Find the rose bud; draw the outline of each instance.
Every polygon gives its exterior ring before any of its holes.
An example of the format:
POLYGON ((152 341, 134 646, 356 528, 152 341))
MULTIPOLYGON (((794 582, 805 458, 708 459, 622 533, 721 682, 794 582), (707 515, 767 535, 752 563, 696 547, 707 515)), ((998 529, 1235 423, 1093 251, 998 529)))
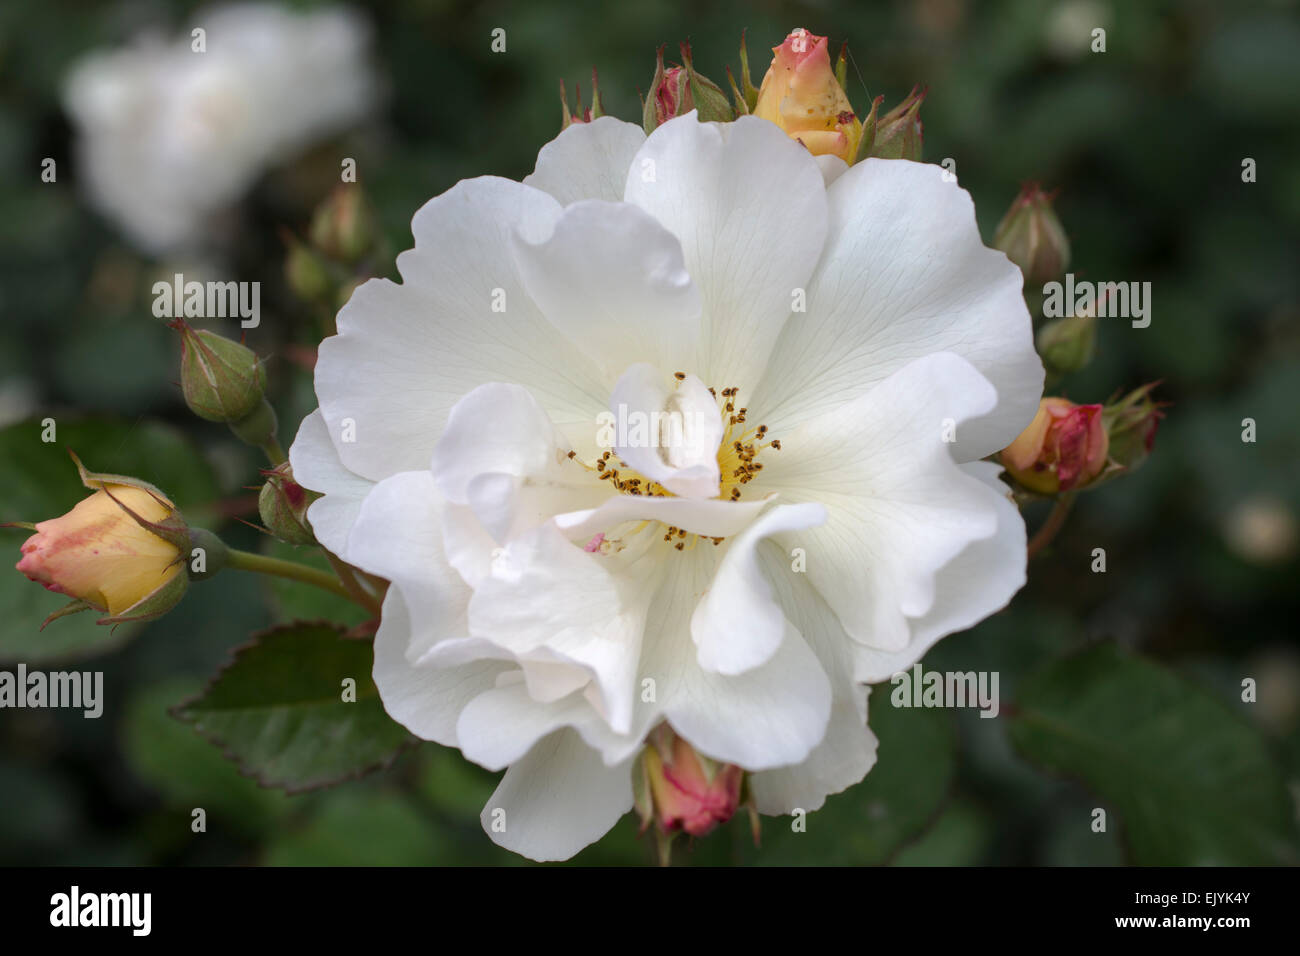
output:
POLYGON ((691 111, 684 106, 690 98, 690 87, 686 86, 688 80, 684 66, 670 66, 667 70, 663 70, 663 48, 659 50, 659 65, 654 69, 660 78, 651 89, 655 98, 646 101, 646 107, 651 112, 642 117, 642 124, 649 122, 651 129, 674 117, 691 111))
POLYGON ((1057 374, 1066 374, 1081 369, 1091 361, 1095 353, 1096 333, 1096 317, 1092 315, 1075 315, 1052 320, 1043 326, 1035 337, 1036 348, 1050 370, 1057 374))
POLYGON ((730 103, 726 94, 717 84, 700 73, 694 68, 691 47, 688 41, 680 44, 682 66, 687 78, 686 88, 689 94, 690 104, 689 108, 697 109, 700 121, 729 122, 736 118, 736 114, 730 103))
POLYGON ((1039 286, 1057 279, 1065 273, 1070 259, 1070 244, 1060 221, 1052 207, 1052 194, 1044 193, 1035 182, 1023 185, 1022 190, 996 229, 992 246, 1005 253, 1021 270, 1025 278, 1026 287, 1039 286))
MULTIPOLYGON (((923 137, 923 125, 919 115, 920 108, 928 92, 927 88, 917 85, 899 105, 875 122, 869 147, 863 151, 866 156, 888 159, 901 159, 920 161, 922 155, 923 137)), ((883 101, 883 96, 873 104, 870 118, 874 118, 879 103, 883 101)))
POLYGON ((225 422, 240 440, 272 451, 276 450, 277 419, 274 410, 264 396, 266 377, 262 362, 251 349, 209 331, 193 329, 179 318, 169 324, 182 333, 181 387, 188 407, 198 416, 210 421, 225 422))
POLYGON ((801 28, 792 32, 780 46, 773 48, 773 60, 761 84, 752 114, 776 123, 791 137, 799 141, 814 155, 834 155, 851 164, 857 156, 862 127, 831 65, 826 37, 816 36, 801 28))
POLYGON ((651 131, 667 120, 690 111, 685 106, 690 97, 687 74, 682 66, 673 66, 665 69, 663 63, 663 47, 657 53, 656 73, 652 81, 650 93, 643 106, 643 127, 651 131))
POLYGON ((289 250, 284 259, 284 279, 292 293, 305 302, 326 302, 332 297, 337 286, 331 266, 318 251, 292 237, 288 237, 289 250))
POLYGON ((307 507, 321 495, 304 488, 294 480, 290 465, 286 462, 265 473, 266 479, 259 495, 259 512, 263 523, 274 536, 293 545, 315 544, 316 540, 306 517, 307 507))
POLYGON ((704 835, 731 818, 740 805, 744 770, 738 766, 718 763, 697 753, 687 741, 664 726, 653 734, 643 753, 637 804, 641 813, 643 830, 655 820, 664 834, 684 832, 696 837, 704 835))
POLYGON ((353 183, 338 185, 333 192, 314 212, 308 233, 312 246, 327 257, 346 264, 354 264, 360 261, 374 248, 378 233, 373 213, 359 185, 353 183))
POLYGON ((170 324, 182 334, 181 387, 187 406, 199 417, 209 421, 228 423, 239 422, 255 412, 262 403, 266 384, 265 370, 259 356, 246 346, 206 330, 196 330, 179 318, 170 324))
POLYGON ((1107 464, 1109 440, 1102 419, 1103 408, 1100 404, 1077 405, 1063 398, 1049 397, 1041 400, 1039 409, 1030 425, 1001 454, 1001 462, 1015 480, 1029 490, 1047 495, 1084 487, 1103 472, 1107 464))
POLYGON ((1145 462, 1151 452, 1160 421, 1164 416, 1162 409, 1168 405, 1152 400, 1151 393, 1160 382, 1153 382, 1139 387, 1115 403, 1104 408, 1102 417, 1108 433, 1110 459, 1125 470, 1134 470, 1145 462))
POLYGON ((83 483, 95 491, 63 516, 34 524, 35 534, 25 542, 17 569, 49 590, 69 596, 75 600, 49 617, 45 623, 66 614, 93 608, 107 615, 97 623, 108 624, 154 619, 174 607, 185 593, 190 576, 188 568, 192 545, 202 545, 205 553, 197 578, 213 573, 224 563, 225 547, 209 532, 188 529, 176 508, 159 490, 148 484, 126 476, 90 474, 77 460, 83 483))
POLYGON ((648 134, 669 119, 697 110, 700 121, 728 122, 735 118, 735 112, 729 103, 726 95, 718 85, 694 69, 691 48, 687 42, 680 45, 682 65, 665 68, 663 58, 663 47, 658 48, 656 67, 649 92, 643 104, 643 126, 648 134))

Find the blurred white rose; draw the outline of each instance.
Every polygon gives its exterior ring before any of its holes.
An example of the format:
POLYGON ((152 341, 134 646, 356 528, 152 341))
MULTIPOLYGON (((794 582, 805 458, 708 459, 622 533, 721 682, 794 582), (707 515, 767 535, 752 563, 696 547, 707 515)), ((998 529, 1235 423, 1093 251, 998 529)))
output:
POLYGON ((221 7, 197 14, 175 40, 146 35, 127 48, 91 53, 73 65, 65 84, 64 101, 77 129, 80 170, 94 205, 145 251, 158 254, 202 245, 211 217, 235 203, 267 167, 362 119, 375 100, 378 86, 366 56, 371 31, 363 17, 340 7, 302 15, 269 3, 221 7), (205 51, 194 51, 190 29, 204 28, 205 51))

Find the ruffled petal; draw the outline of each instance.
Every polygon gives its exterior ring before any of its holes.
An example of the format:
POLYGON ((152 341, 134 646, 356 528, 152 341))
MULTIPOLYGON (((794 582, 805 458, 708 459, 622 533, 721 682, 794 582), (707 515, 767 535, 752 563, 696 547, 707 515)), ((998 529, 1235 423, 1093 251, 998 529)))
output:
POLYGON ((802 531, 826 521, 826 509, 818 504, 807 503, 798 505, 780 505, 769 510, 730 543, 717 569, 711 586, 694 611, 690 625, 692 637, 698 649, 698 661, 703 670, 730 675, 740 674, 765 664, 775 654, 786 631, 785 615, 759 565, 757 546, 768 536, 778 532, 802 531))
POLYGON ((304 487, 325 495, 308 506, 307 516, 317 540, 328 550, 346 559, 347 540, 365 498, 375 483, 353 473, 344 466, 331 440, 320 411, 316 410, 304 418, 288 454, 295 480, 304 487))
POLYGON ((629 365, 643 361, 671 369, 693 369, 700 335, 700 295, 684 265, 681 247, 676 237, 642 209, 630 204, 587 200, 568 206, 547 237, 535 243, 520 238, 514 245, 515 260, 529 295, 551 322, 599 367, 610 386, 629 365))
POLYGON ((600 117, 589 123, 574 123, 539 151, 535 171, 523 180, 525 184, 547 192, 564 205, 587 199, 622 200, 628 171, 634 157, 646 138, 641 126, 608 117, 600 117))
POLYGON ((744 115, 731 124, 701 123, 693 112, 662 124, 650 135, 631 163, 624 198, 651 213, 681 241, 687 269, 702 293, 704 327, 701 360, 694 370, 709 386, 755 388, 795 300, 795 289, 804 289, 822 252, 828 220, 826 189, 818 164, 805 149, 768 121, 744 115))
POLYGON ((795 315, 782 333, 762 383, 749 403, 755 417, 779 432, 850 403, 917 358, 940 351, 952 352, 968 360, 996 388, 997 404, 963 429, 956 446, 958 461, 975 460, 1004 448, 1030 423, 1042 392, 1044 371, 1033 345, 1031 322, 1022 297, 1022 274, 1004 255, 983 246, 968 193, 946 180, 940 167, 899 160, 869 159, 850 168, 829 187, 830 225, 824 255, 807 288, 806 313, 795 315))
POLYGON ((524 758, 512 764, 480 815, 484 831, 499 845, 536 861, 564 860, 601 838, 632 806, 631 761, 611 767, 572 730, 560 730, 538 743, 524 758))
POLYGON ((422 207, 411 222, 416 245, 396 259, 403 284, 373 278, 357 289, 338 317, 339 334, 326 339, 320 347, 315 382, 323 416, 341 458, 351 471, 375 481, 401 471, 427 468, 452 406, 477 386, 494 381, 526 386, 562 431, 575 424, 588 430, 608 398, 608 387, 595 367, 531 302, 516 268, 510 246, 518 233, 536 242, 551 233, 562 209, 547 193, 507 180, 486 177, 462 182, 422 207))
POLYGON ((991 409, 997 398, 991 385, 967 361, 949 353, 937 353, 914 361, 856 400, 828 410, 790 432, 764 474, 763 485, 779 492, 784 500, 822 502, 831 515, 825 526, 778 536, 784 545, 805 548, 809 579, 839 616, 849 635, 862 644, 889 651, 902 650, 911 639, 908 618, 926 615, 935 603, 938 573, 972 542, 992 537, 998 527, 998 497, 985 485, 960 469, 951 451, 970 421, 991 409))

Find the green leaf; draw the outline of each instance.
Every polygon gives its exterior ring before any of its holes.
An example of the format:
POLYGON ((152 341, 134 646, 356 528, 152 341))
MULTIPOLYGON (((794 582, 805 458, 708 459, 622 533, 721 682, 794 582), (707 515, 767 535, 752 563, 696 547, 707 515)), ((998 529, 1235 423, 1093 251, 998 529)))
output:
MULTIPOLYGON (((6 489, 0 503, 0 522, 39 521, 63 515, 91 493, 79 481, 77 469, 68 454, 70 448, 93 470, 131 475, 153 483, 168 494, 182 511, 209 503, 218 493, 211 468, 192 444, 177 430, 159 423, 94 420, 70 421, 59 419, 54 422, 54 442, 42 441, 49 433, 40 421, 25 422, 0 430, 0 488, 6 489)), ((0 632, 0 662, 24 661, 30 664, 76 659, 107 652, 119 646, 139 631, 139 625, 99 626, 94 610, 61 618, 41 632, 42 621, 70 602, 67 597, 47 591, 12 569, 0 570, 0 616, 6 624, 0 632)), ((20 529, 0 529, 0 544, 14 564, 19 560, 21 544, 31 532, 20 529)))
POLYGON ((918 836, 938 814, 949 789, 955 769, 954 736, 949 713, 939 710, 894 708, 889 700, 887 684, 872 694, 869 723, 879 742, 877 761, 863 781, 840 794, 829 797, 821 809, 806 816, 806 832, 793 832, 791 817, 763 818, 762 847, 745 853, 754 863, 774 865, 868 865, 886 863, 901 847, 918 836))
POLYGON ((947 807, 931 828, 916 842, 904 848, 892 861, 893 865, 910 866, 967 866, 980 864, 993 835, 991 817, 982 808, 968 801, 956 801, 947 807))
POLYGON ((243 772, 264 784, 293 793, 333 784, 388 765, 412 738, 384 710, 371 676, 373 651, 370 642, 343 638, 341 630, 330 624, 299 622, 265 631, 235 653, 232 662, 218 674, 201 695, 175 709, 176 716, 193 723, 196 729, 238 762, 243 772), (345 680, 355 680, 355 701, 343 701, 345 680))
POLYGON ((1259 733, 1212 695, 1157 665, 1125 653, 1112 644, 1102 644, 1052 664, 1024 685, 1010 728, 1012 740, 1021 751, 1047 769, 1081 778, 1120 820, 1133 863, 1143 865, 1242 865, 1296 863, 1297 845, 1294 812, 1280 770, 1259 733))

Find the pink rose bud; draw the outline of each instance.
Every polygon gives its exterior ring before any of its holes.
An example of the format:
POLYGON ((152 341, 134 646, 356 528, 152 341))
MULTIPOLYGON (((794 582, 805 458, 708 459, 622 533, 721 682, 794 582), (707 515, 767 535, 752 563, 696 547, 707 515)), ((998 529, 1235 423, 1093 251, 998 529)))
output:
POLYGON ((776 123, 791 137, 799 141, 814 155, 834 155, 851 164, 856 159, 862 127, 831 64, 827 37, 816 36, 801 28, 792 32, 780 46, 773 48, 774 58, 761 84, 753 114, 776 123))
POLYGON ((639 803, 644 828, 654 819, 665 834, 681 831, 697 837, 707 834, 719 824, 728 821, 739 807, 744 770, 738 766, 718 763, 698 754, 688 742, 665 728, 655 733, 642 754, 643 778, 639 803))
POLYGON ((666 69, 661 82, 654 87, 654 107, 656 119, 660 124, 670 118, 678 116, 684 104, 689 98, 688 78, 684 67, 674 65, 666 69))
POLYGON ((643 128, 649 133, 668 120, 695 110, 701 122, 727 122, 735 119, 735 112, 721 88, 695 69, 690 44, 685 42, 680 45, 682 64, 665 67, 662 46, 657 51, 656 67, 649 91, 643 103, 643 128))
POLYGON ((1013 478, 1027 489, 1042 494, 1054 494, 1085 486, 1103 472, 1108 460, 1109 441, 1103 421, 1101 404, 1077 405, 1063 398, 1049 397, 1041 400, 1038 413, 1025 431, 1001 452, 1001 461, 1013 478))

